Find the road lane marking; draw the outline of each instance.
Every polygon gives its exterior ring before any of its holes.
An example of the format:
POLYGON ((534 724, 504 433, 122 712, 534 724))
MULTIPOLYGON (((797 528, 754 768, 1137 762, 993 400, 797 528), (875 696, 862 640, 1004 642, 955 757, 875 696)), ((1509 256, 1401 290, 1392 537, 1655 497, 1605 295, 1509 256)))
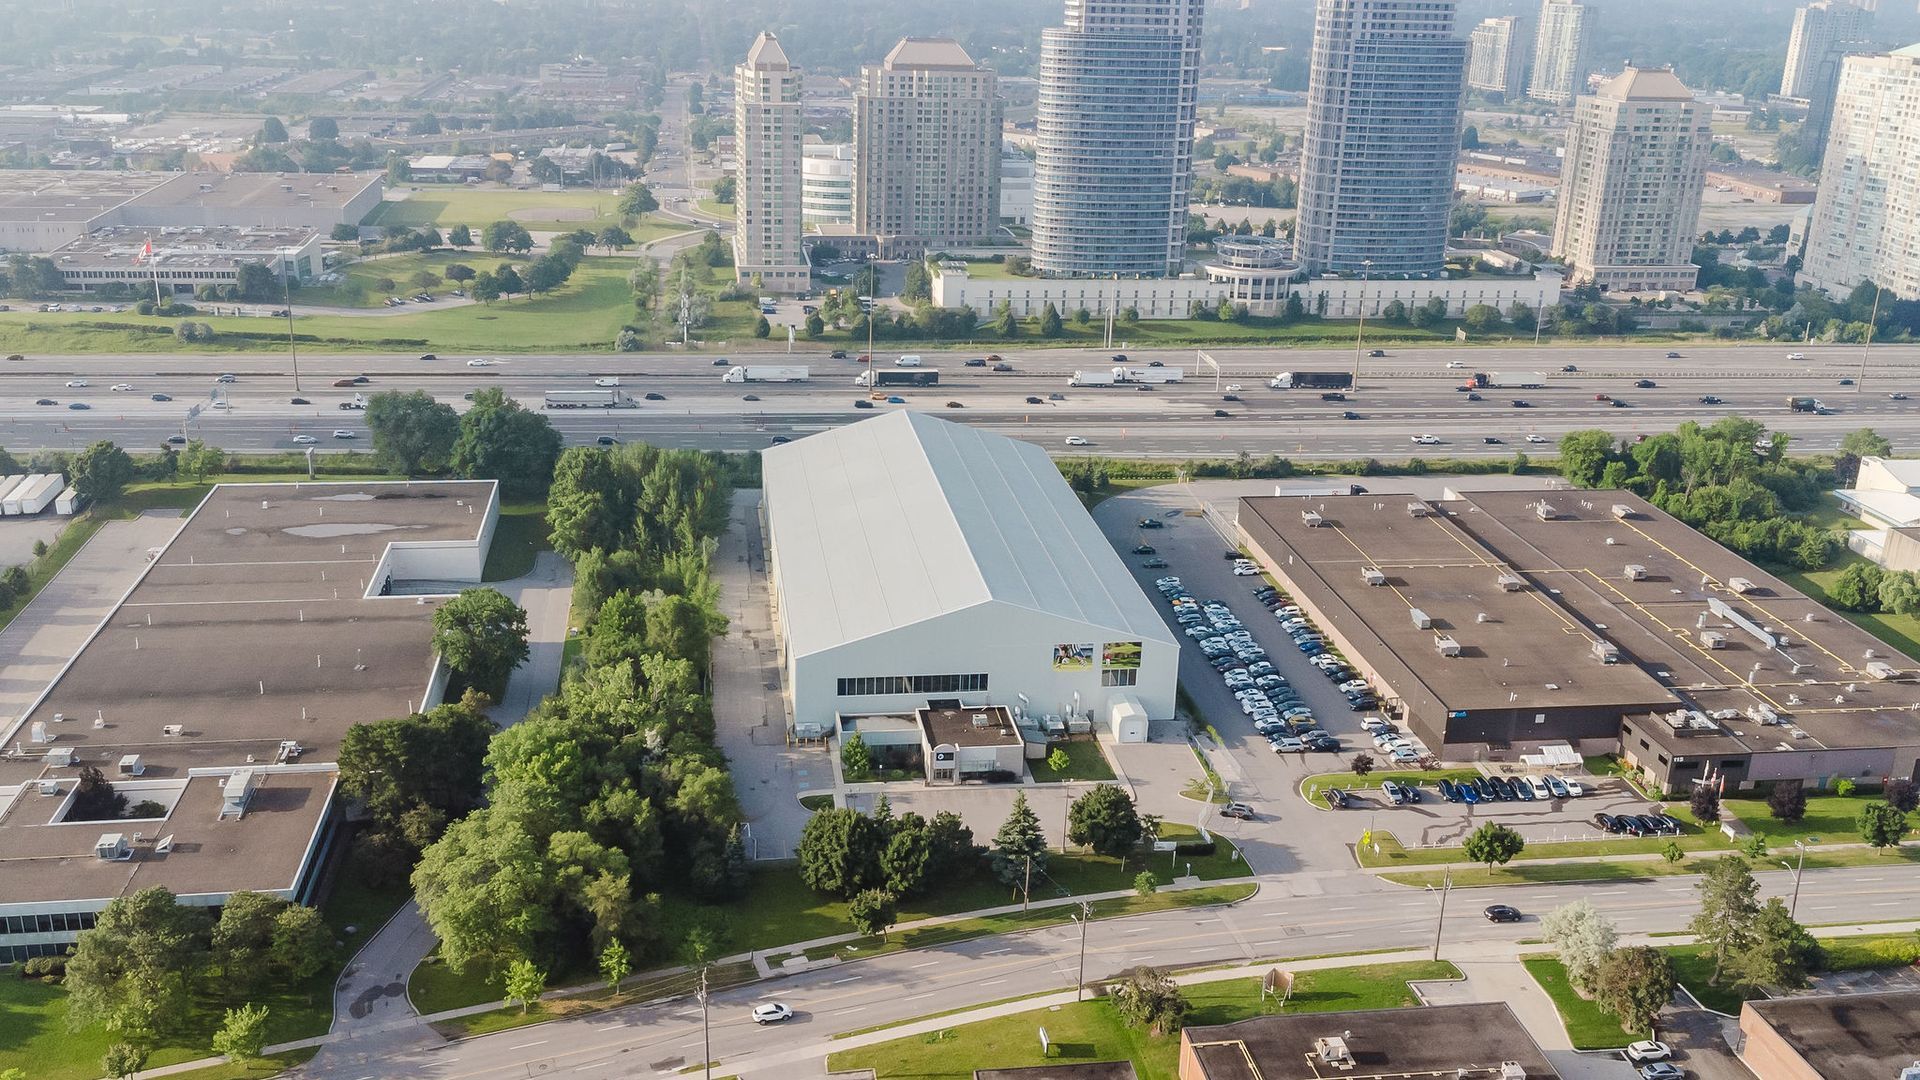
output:
POLYGON ((925 998, 935 996, 939 991, 931 991, 907 997, 901 1000, 908 1001, 919 1000, 925 998))
POLYGON ((863 1011, 868 1007, 863 1005, 840 1010, 835 1015, 844 1015, 863 1011))
POLYGON ((865 977, 856 975, 834 981, 829 985, 839 985, 859 980, 865 977))
POLYGON ((986 956, 990 956, 999 955, 1011 952, 1011 948, 1003 948, 984 952, 979 955, 986 956))
POLYGON ((538 1041, 515 1045, 508 1047, 509 1050, 515 1050, 529 1048, 546 1044, 549 1040, 540 1040, 538 1041))
POLYGON ((935 960, 922 963, 911 965, 915 969, 939 965, 943 961, 935 960))
POLYGON ((1006 982, 1007 980, 1003 978, 979 983, 980 986, 988 986, 997 985, 1006 982))

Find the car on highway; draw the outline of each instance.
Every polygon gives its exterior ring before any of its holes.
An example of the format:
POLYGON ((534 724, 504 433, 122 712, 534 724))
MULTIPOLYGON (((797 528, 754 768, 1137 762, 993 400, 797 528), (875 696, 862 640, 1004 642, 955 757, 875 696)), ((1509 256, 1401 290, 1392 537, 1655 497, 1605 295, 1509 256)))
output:
POLYGON ((1232 415, 1228 410, 1222 409, 1216 409, 1212 411, 1215 418, 1227 418, 1232 415))
POLYGON ((1789 361, 1803 361, 1807 359, 1805 353, 1795 352, 1791 352, 1785 357, 1789 361))
POLYGON ((1489 906, 1484 910, 1484 914, 1488 921, 1497 923, 1522 921, 1523 915, 1518 909, 1508 905, 1496 904, 1489 906))
POLYGON ((1844 377, 1839 380, 1839 385, 1844 386, 1851 386, 1855 384, 1854 378, 1844 377))
POLYGON ((1571 364, 1562 365, 1561 371, 1564 373, 1577 373, 1579 369, 1578 369, 1577 365, 1571 364))
POLYGON ((898 395, 891 395, 886 398, 886 402, 890 404, 902 404, 906 403, 906 399, 898 395))
POLYGON ((871 409, 875 406, 872 401, 865 399, 857 399, 854 403, 855 409, 871 409))
POLYGON ((1705 405, 1716 405, 1723 404, 1723 399, 1715 395, 1710 394, 1702 396, 1698 399, 1699 403, 1705 405))
POLYGON ((918 367, 922 365, 923 361, 922 357, 917 354, 906 354, 898 357, 895 362, 895 366, 900 367, 918 367))
POLYGON ((89 404, 82 402, 72 402, 68 404, 67 408, 71 410, 82 411, 91 409, 89 404))
POLYGON ((1504 442, 1500 437, 1494 436, 1485 436, 1482 443, 1489 445, 1500 445, 1504 442))
POLYGON ((41 398, 36 400, 35 404, 41 406, 50 406, 57 405, 56 400, 45 398, 41 398))
POLYGON ((474 368, 494 366, 499 362, 497 360, 485 358, 475 358, 467 361, 466 366, 474 368))
POLYGON ((1411 442, 1418 445, 1438 445, 1441 440, 1430 434, 1420 434, 1411 437, 1411 442))
POLYGON ((1637 388, 1644 389, 1656 388, 1657 384, 1653 379, 1642 378, 1635 381, 1633 385, 1637 388))
POLYGON ((185 435, 175 434, 167 437, 165 441, 167 445, 184 446, 188 441, 185 435))
POLYGON ((1239 402, 1243 399, 1237 394, 1232 393, 1222 394, 1222 400, 1225 402, 1239 402))
POLYGON ((313 436, 305 434, 300 434, 292 437, 291 441, 297 445, 308 445, 317 443, 318 440, 313 436))
POLYGON ((662 401, 666 400, 665 395, 658 392, 648 392, 643 395, 645 400, 652 401, 662 401))
POLYGON ((1892 400, 1901 401, 1908 400, 1908 395, 1903 392, 1893 392, 1888 395, 1889 399, 1892 400))
POLYGON ((1469 391, 1465 400, 1472 402, 1476 402, 1484 400, 1483 396, 1475 392, 1469 391))
POLYGON ((616 377, 600 377, 594 379, 594 386, 604 388, 620 387, 620 380, 616 377))
POLYGON ((1354 421, 1363 420, 1362 414, 1352 410, 1345 410, 1342 414, 1342 420, 1354 421))
POLYGON ((1342 392, 1333 391, 1320 394, 1320 400, 1330 402, 1339 402, 1347 400, 1346 394, 1342 392))
POLYGON ((1008 373, 1015 370, 1012 364, 1004 361, 992 364, 991 371, 998 373, 1008 373))
POLYGON ((1035 395, 1030 395, 1025 398, 1025 403, 1034 405, 1043 404, 1045 400, 1035 395))
POLYGON ((1231 384, 1227 384, 1224 388, 1228 393, 1237 393, 1243 390, 1243 386, 1240 384, 1235 383, 1231 384))
POLYGON ((1531 402, 1525 399, 1511 399, 1511 407, 1518 409, 1531 408, 1532 406, 1531 402))
POLYGON ((1546 438, 1537 434, 1530 434, 1526 436, 1526 441, 1531 444, 1541 444, 1547 442, 1546 438))
POLYGON ((983 358, 968 358, 963 361, 963 366, 968 367, 987 367, 987 361, 983 358))
POLYGON ((747 394, 742 396, 742 400, 746 402, 757 402, 761 400, 756 394, 747 394))
POLYGON ((130 392, 134 390, 134 386, 131 383, 114 383, 110 388, 110 392, 130 392))
POLYGON ((1629 1044, 1622 1053, 1625 1058, 1636 1065, 1668 1060, 1672 1055, 1672 1048, 1667 1044, 1657 1040, 1643 1040, 1629 1044))
POLYGON ((1386 351, 1381 349, 1374 349, 1369 351, 1368 355, 1372 358, 1382 358, 1387 356, 1386 351))
POLYGON ((1455 360, 1449 360, 1446 364, 1446 368, 1451 369, 1464 369, 1466 365, 1463 361, 1455 360))
POLYGON ((150 395, 150 400, 157 402, 169 402, 173 400, 170 395, 162 393, 155 393, 150 395))
POLYGON ((347 378, 336 380, 331 384, 334 388, 351 388, 357 385, 353 379, 347 378))
POLYGON ((767 1002, 755 1006, 752 1011, 752 1019, 757 1024, 765 1024, 785 1021, 793 1017, 794 1013, 790 1007, 781 1002, 767 1002))
POLYGON ((1074 435, 1065 438, 1064 444, 1070 446, 1086 446, 1090 445, 1090 441, 1081 436, 1074 435))
POLYGON ((964 408, 963 403, 957 400, 950 400, 945 403, 945 407, 951 409, 957 409, 964 408))
POLYGON ((830 354, 830 359, 847 359, 847 352, 844 350, 833 350, 830 354))
POLYGON ((775 435, 770 440, 770 445, 784 445, 791 441, 790 437, 782 435, 775 435))
POLYGON ((332 438, 342 440, 350 440, 357 437, 354 431, 347 429, 335 429, 332 434, 332 438))
POLYGON ((612 446, 619 445, 619 441, 616 437, 608 435, 596 436, 595 444, 601 446, 612 446))
POLYGON ((65 384, 65 388, 85 388, 91 386, 87 379, 70 379, 65 384))
POLYGON ((1066 400, 1066 394, 1059 392, 1051 392, 1047 395, 1048 401, 1062 401, 1066 400))
POLYGON ((418 359, 422 361, 437 361, 437 355, 433 353, 424 353, 419 355, 418 359))
POLYGON ((717 358, 712 362, 710 366, 717 367, 729 367, 733 363, 730 359, 722 357, 723 358, 717 358))
POLYGON ((1670 359, 1678 359, 1682 357, 1681 353, 1677 351, 1668 351, 1665 358, 1670 359))

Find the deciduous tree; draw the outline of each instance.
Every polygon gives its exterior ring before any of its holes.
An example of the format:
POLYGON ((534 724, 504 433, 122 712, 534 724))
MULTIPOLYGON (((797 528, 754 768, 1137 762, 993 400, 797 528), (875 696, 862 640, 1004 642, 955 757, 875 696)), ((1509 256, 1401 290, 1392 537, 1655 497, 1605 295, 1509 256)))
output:
POLYGON ((208 963, 210 921, 206 909, 179 905, 173 893, 163 887, 150 887, 110 901, 97 917, 95 928, 80 935, 66 970, 70 1024, 76 1031, 99 1023, 114 1032, 139 1038, 177 1028, 190 1018, 192 988, 208 963))
POLYGON ((266 1027, 269 1011, 267 1007, 249 1003, 238 1008, 225 1009, 223 1025, 212 1037, 211 1046, 215 1052, 226 1055, 235 1063, 243 1064, 260 1057, 266 1043, 266 1027))
POLYGON ((846 898, 884 883, 881 856, 888 842, 886 831, 874 818, 848 808, 827 808, 812 815, 805 824, 797 851, 800 876, 809 887, 825 895, 846 898))
POLYGON ((1483 824, 1468 837, 1463 846, 1464 853, 1473 861, 1486 864, 1490 875, 1494 865, 1504 865, 1524 849, 1525 841, 1516 831, 1494 822, 1488 822, 1483 824))
POLYGON ((1169 1035, 1182 1027, 1188 1011, 1188 1005, 1180 989, 1169 974, 1159 969, 1142 966, 1134 969, 1120 982, 1110 987, 1109 992, 1121 1017, 1131 1026, 1155 1036, 1169 1035))
POLYGON ((1905 813, 1886 802, 1873 802, 1863 807, 1857 819, 1858 830, 1863 840, 1873 848, 1882 850, 1899 844, 1909 828, 1905 813))
POLYGON ((1554 945, 1573 985, 1582 992, 1590 995, 1594 993, 1601 965, 1613 951, 1617 940, 1616 928, 1588 901, 1582 898, 1555 909, 1542 918, 1542 930, 1547 941, 1554 945))
POLYGON ((855 894, 849 901, 849 916, 855 927, 862 934, 885 937, 887 931, 897 920, 897 904, 893 894, 884 889, 868 889, 855 894))
POLYGON ((1138 845, 1142 835, 1142 827, 1131 797, 1117 785, 1103 783, 1095 786, 1073 801, 1069 809, 1068 838, 1071 842, 1088 846, 1097 854, 1123 857, 1138 845))
POLYGON ((544 415, 529 411, 495 386, 476 392, 471 409, 460 416, 460 432, 453 449, 451 464, 455 472, 470 479, 499 479, 503 493, 513 497, 527 497, 543 493, 551 480, 561 446, 561 437, 544 415))
POLYGON ((1651 1033, 1659 1012, 1671 1001, 1676 984, 1670 962, 1665 952, 1646 946, 1632 946, 1614 950, 1602 964, 1596 979, 1595 1001, 1605 1010, 1619 1017, 1623 1031, 1632 1032, 1647 1030, 1651 1033))
POLYGON ((459 673, 468 685, 497 700, 502 696, 510 673, 529 656, 527 613, 498 590, 487 588, 469 588, 443 604, 434 612, 432 646, 455 672, 459 673))
POLYGON ((522 957, 512 961, 506 971, 504 980, 505 1002, 510 1005, 517 1003, 521 1006, 523 1015, 527 1013, 531 1005, 538 1002, 546 981, 546 974, 532 960, 522 957))
POLYGON ((366 419, 377 455, 394 470, 408 475, 441 471, 446 466, 459 433, 459 417, 451 406, 437 401, 426 391, 415 390, 410 392, 386 391, 373 394, 367 402, 366 419))
POLYGON ((101 440, 91 444, 72 460, 73 484, 80 493, 97 502, 110 502, 116 500, 134 476, 134 465, 128 454, 111 441, 101 440))

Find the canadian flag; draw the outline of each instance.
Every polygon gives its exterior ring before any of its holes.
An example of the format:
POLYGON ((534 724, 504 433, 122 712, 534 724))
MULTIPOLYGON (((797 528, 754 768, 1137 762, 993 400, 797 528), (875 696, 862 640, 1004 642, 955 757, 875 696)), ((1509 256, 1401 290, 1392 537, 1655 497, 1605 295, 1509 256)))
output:
POLYGON ((135 255, 134 262, 137 265, 151 259, 152 253, 152 247, 150 238, 148 238, 143 245, 142 249, 135 255))

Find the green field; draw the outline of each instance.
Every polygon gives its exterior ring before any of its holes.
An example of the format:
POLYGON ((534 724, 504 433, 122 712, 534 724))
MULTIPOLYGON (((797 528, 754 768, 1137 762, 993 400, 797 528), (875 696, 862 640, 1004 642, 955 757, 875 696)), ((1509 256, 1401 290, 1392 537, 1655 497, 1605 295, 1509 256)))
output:
POLYGON ((363 224, 450 227, 464 222, 477 233, 482 226, 496 220, 515 220, 531 231, 563 231, 578 228, 600 229, 619 222, 613 211, 620 194, 618 189, 572 190, 557 192, 428 186, 409 189, 407 199, 387 199, 369 215, 363 224))
POLYGON ((1784 822, 1773 819, 1765 799, 1725 799, 1722 808, 1736 817, 1753 832, 1766 838, 1775 854, 1790 858, 1796 853, 1791 844, 1797 839, 1816 837, 1823 843, 1860 843, 1861 839, 1856 825, 1861 808, 1878 799, 1877 789, 1863 789, 1852 796, 1809 795, 1806 800, 1806 815, 1798 822, 1784 822))
POLYGON ((1056 772, 1045 758, 1029 761, 1029 768, 1036 782, 1055 782, 1072 780, 1095 781, 1110 781, 1116 778, 1110 764, 1095 741, 1084 739, 1057 744, 1055 748, 1066 753, 1069 763, 1066 769, 1056 772))
POLYGON ((1557 958, 1536 956, 1523 958, 1522 963, 1553 1002, 1567 1031, 1572 1046, 1577 1050, 1613 1049, 1649 1037, 1646 1031, 1625 1032, 1618 1017, 1578 994, 1569 983, 1565 967, 1557 958))
MULTIPOLYGON (((1107 999, 1097 999, 981 1021, 830 1054, 827 1067, 833 1071, 873 1069, 881 1080, 971 1080, 975 1069, 1002 1069, 1130 1059, 1142 1080, 1175 1080, 1180 1034, 1155 1037, 1127 1026, 1107 999), (1046 1028, 1054 1053, 1042 1058, 1036 1029, 1046 1028)), ((1262 997, 1258 978, 1226 980, 1182 988, 1189 1005, 1188 1027, 1221 1024, 1277 1012, 1302 1013, 1408 1007, 1418 1004, 1407 982, 1460 977, 1454 965, 1443 962, 1373 965, 1299 973, 1285 1009, 1262 997)))

